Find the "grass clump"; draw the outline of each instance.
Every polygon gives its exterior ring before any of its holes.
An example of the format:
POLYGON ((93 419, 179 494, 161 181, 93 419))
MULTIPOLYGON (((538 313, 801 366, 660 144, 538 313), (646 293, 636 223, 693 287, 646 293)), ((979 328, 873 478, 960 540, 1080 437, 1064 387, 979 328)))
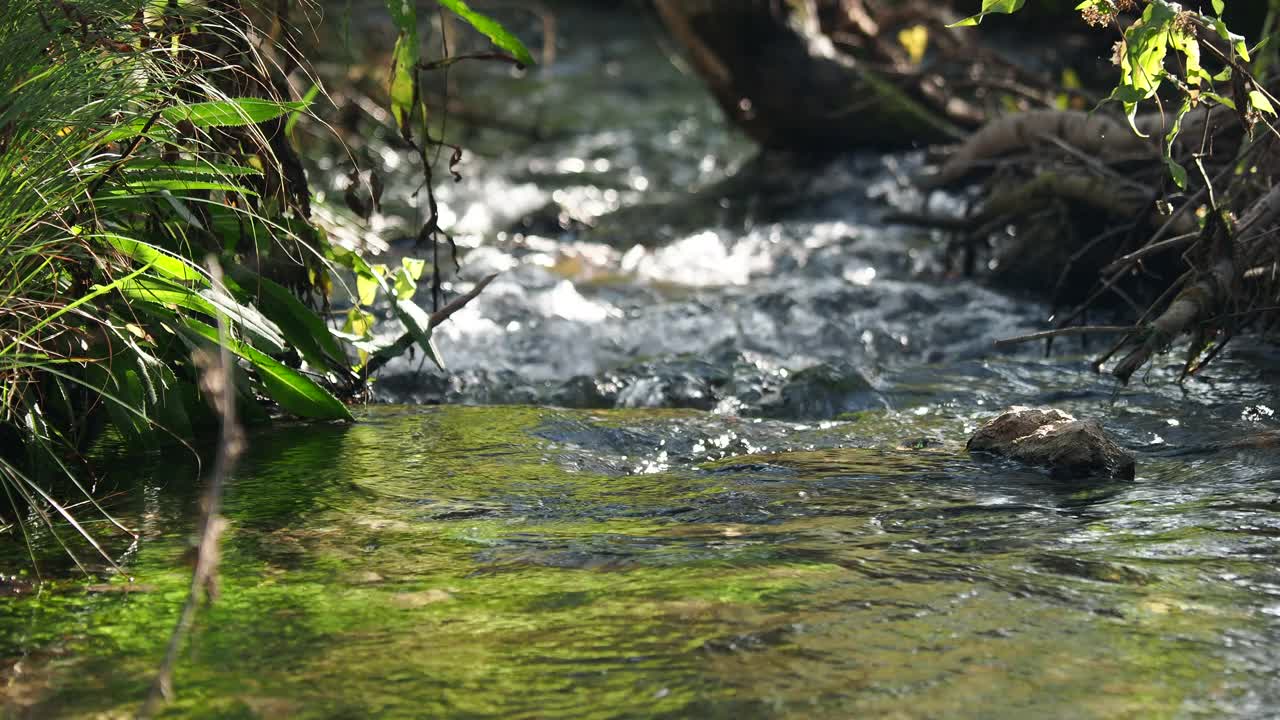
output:
POLYGON ((289 414, 315 419, 350 419, 343 401, 362 387, 342 342, 322 319, 340 262, 351 267, 359 258, 330 244, 311 222, 307 179, 286 135, 288 121, 307 107, 278 90, 290 55, 257 30, 253 17, 236 2, 162 2, 139 0, 12 0, 0 20, 0 488, 0 503, 1 528, 23 517, 52 525, 55 515, 80 528, 50 482, 70 482, 90 501, 84 453, 108 425, 136 448, 188 441, 217 426, 200 392, 192 351, 224 344, 235 356, 238 393, 248 418, 263 417, 266 400, 289 414), (206 259, 216 260, 227 272, 219 283, 205 270, 206 259), (231 332, 220 340, 218 318, 225 318, 231 332))

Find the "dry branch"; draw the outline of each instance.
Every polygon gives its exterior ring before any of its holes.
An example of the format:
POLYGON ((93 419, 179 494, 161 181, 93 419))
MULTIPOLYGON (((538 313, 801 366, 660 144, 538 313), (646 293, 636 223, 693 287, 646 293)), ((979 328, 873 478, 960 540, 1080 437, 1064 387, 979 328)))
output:
POLYGON ((1229 252, 1223 254, 1198 281, 1182 290, 1159 317, 1143 328, 1141 342, 1113 368, 1112 374, 1125 383, 1155 353, 1160 351, 1181 334, 1188 332, 1209 321, 1234 297, 1243 268, 1247 269, 1255 264, 1249 260, 1280 218, 1280 184, 1251 205, 1239 221, 1229 252))
MULTIPOLYGON (((193 573, 187 596, 169 640, 164 658, 158 670, 147 698, 137 714, 139 718, 151 718, 172 696, 172 675, 183 643, 189 631, 202 596, 213 598, 216 594, 216 579, 219 560, 219 541, 225 522, 220 513, 224 486, 245 446, 244 435, 236 416, 236 384, 231 371, 233 360, 227 344, 229 333, 225 316, 218 314, 219 352, 198 351, 195 362, 202 367, 201 386, 220 419, 220 438, 214 465, 210 473, 202 503, 202 512, 193 573)), ((222 273, 216 259, 210 256, 208 263, 211 276, 216 286, 222 286, 222 273)))
POLYGON ((1134 135, 1130 129, 1109 117, 1076 111, 1038 110, 1003 117, 987 124, 967 139, 935 173, 918 178, 918 184, 927 189, 946 187, 963 181, 986 161, 1033 148, 1042 142, 1042 136, 1055 137, 1090 156, 1101 158, 1147 152, 1156 158, 1156 146, 1134 135))

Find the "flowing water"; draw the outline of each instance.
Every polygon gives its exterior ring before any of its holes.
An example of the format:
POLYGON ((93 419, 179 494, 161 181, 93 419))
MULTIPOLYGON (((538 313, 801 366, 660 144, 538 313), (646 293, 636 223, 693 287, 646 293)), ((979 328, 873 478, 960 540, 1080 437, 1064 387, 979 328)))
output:
MULTIPOLYGON (((535 144, 479 131, 461 183, 441 190, 445 213, 460 230, 464 267, 455 290, 487 271, 505 272, 480 299, 439 332, 448 375, 406 360, 389 367, 376 392, 390 404, 363 408, 355 425, 280 424, 257 430, 230 487, 219 599, 201 615, 176 674, 172 717, 355 718, 739 717, 1052 718, 1271 717, 1280 711, 1280 471, 1275 449, 1239 441, 1276 428, 1280 352, 1242 341, 1202 378, 1176 386, 1177 360, 1162 361, 1127 389, 1089 371, 1078 345, 1000 355, 991 340, 1040 327, 1047 310, 931 271, 931 237, 881 225, 883 208, 919 201, 903 180, 919 157, 838 157, 755 198, 694 196, 746 163, 749 149, 725 132, 694 79, 679 74, 632 15, 576 9, 560 15, 564 52, 555 65, 522 79, 490 75, 471 91, 511 114, 563 131, 535 144), (962 444, 977 423, 1012 403, 1050 405, 1101 421, 1139 459, 1136 481, 1063 484, 1038 471, 968 457, 962 444)), ((89 561, 90 578, 76 572, 44 529, 29 538, 47 582, 7 570, 26 563, 21 546, 0 553, 0 713, 17 718, 128 716, 145 692, 187 588, 185 553, 196 510, 195 459, 181 452, 129 458, 108 442, 99 450, 110 474, 98 486, 114 515, 141 535, 133 544, 94 524, 124 575, 89 561)), ((412 211, 411 172, 383 155, 394 201, 412 211)), ((387 220, 388 260, 410 251, 387 220)))

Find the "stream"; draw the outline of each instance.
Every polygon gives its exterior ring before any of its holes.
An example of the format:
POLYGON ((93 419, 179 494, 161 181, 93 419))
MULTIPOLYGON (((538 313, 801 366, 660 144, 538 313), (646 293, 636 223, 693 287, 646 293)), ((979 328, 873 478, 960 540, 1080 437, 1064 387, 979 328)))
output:
MULTIPOLYGON (((229 485, 219 598, 202 611, 173 678, 177 695, 162 717, 219 718, 940 718, 1264 718, 1280 713, 1280 468, 1274 448, 1240 446, 1240 438, 1280 428, 1280 349, 1243 339, 1199 377, 1177 385, 1181 355, 1163 357, 1125 388, 1088 368, 1100 344, 994 350, 993 340, 1042 329, 1050 308, 939 271, 939 237, 881 223, 880 214, 922 202, 906 179, 922 165, 920 153, 834 156, 803 177, 784 159, 764 193, 716 198, 707 192, 753 164, 751 147, 724 126, 712 101, 635 11, 573 6, 557 12, 557 62, 520 76, 504 68, 458 72, 464 96, 502 118, 546 130, 536 141, 505 130, 466 127, 461 182, 439 184, 443 221, 454 230, 462 268, 448 289, 462 293, 486 273, 501 272, 481 297, 436 331, 448 373, 409 356, 389 364, 353 425, 278 422, 250 431, 249 449, 229 485), (1135 481, 1052 481, 1045 472, 968 456, 963 443, 978 424, 1011 404, 1050 405, 1100 422, 1138 459, 1135 481)), ((0 546, 0 717, 129 717, 145 695, 190 582, 185 556, 198 509, 197 458, 178 449, 138 458, 109 438, 96 450, 106 472, 98 488, 112 514, 141 537, 135 542, 91 521, 123 574, 82 552, 88 573, 78 572, 46 528, 32 526, 29 543, 0 546), (29 570, 28 551, 40 561, 43 583, 29 570)), ((386 263, 409 254, 422 201, 412 170, 375 138, 350 144, 359 157, 378 159, 387 184, 386 217, 374 219, 386 263)), ((344 182, 337 160, 313 157, 312 181, 333 202, 344 182)), ((383 21, 373 10, 348 31, 375 43, 383 21)), ((536 37, 535 20, 508 9, 494 15, 536 37)), ((390 338, 401 330, 389 316, 377 331, 390 338)))

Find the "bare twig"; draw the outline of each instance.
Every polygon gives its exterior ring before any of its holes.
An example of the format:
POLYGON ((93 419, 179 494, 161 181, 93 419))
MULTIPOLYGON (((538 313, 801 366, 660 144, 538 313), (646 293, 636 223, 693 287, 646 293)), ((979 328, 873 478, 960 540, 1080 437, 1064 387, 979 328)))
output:
MULTIPOLYGON (((227 343, 228 333, 226 318, 218 313, 219 353, 197 351, 196 361, 202 368, 201 385, 220 418, 220 440, 214 465, 206 481, 195 566, 187 596, 176 624, 170 636, 165 655, 146 700, 136 716, 140 718, 151 718, 164 703, 173 698, 172 674, 184 640, 189 631, 202 595, 213 599, 216 595, 216 577, 219 558, 219 539, 225 523, 220 514, 224 486, 244 447, 244 435, 235 413, 236 387, 231 373, 232 359, 227 343)), ((222 273, 215 257, 210 256, 207 261, 211 277, 216 287, 222 287, 222 273)))
MULTIPOLYGON (((442 323, 473 300, 497 277, 497 273, 486 276, 482 279, 468 292, 456 298, 432 314, 426 331, 429 332, 442 323)), ((405 332, 390 346, 381 350, 373 357, 369 361, 362 371, 365 377, 372 376, 393 358, 401 355, 409 350, 416 342, 416 338, 412 332, 405 332)))
POLYGON ((1162 251, 1179 247, 1199 237, 1201 233, 1198 231, 1182 234, 1157 242, 1149 243, 1141 248, 1118 258, 1100 270, 1103 274, 1124 270, 1131 264, 1148 256, 1162 251))
POLYGON ((994 342, 996 347, 1006 347, 1018 344, 1063 336, 1090 334, 1113 333, 1131 333, 1138 329, 1132 326, 1072 326, 1005 338, 999 339, 994 342))

